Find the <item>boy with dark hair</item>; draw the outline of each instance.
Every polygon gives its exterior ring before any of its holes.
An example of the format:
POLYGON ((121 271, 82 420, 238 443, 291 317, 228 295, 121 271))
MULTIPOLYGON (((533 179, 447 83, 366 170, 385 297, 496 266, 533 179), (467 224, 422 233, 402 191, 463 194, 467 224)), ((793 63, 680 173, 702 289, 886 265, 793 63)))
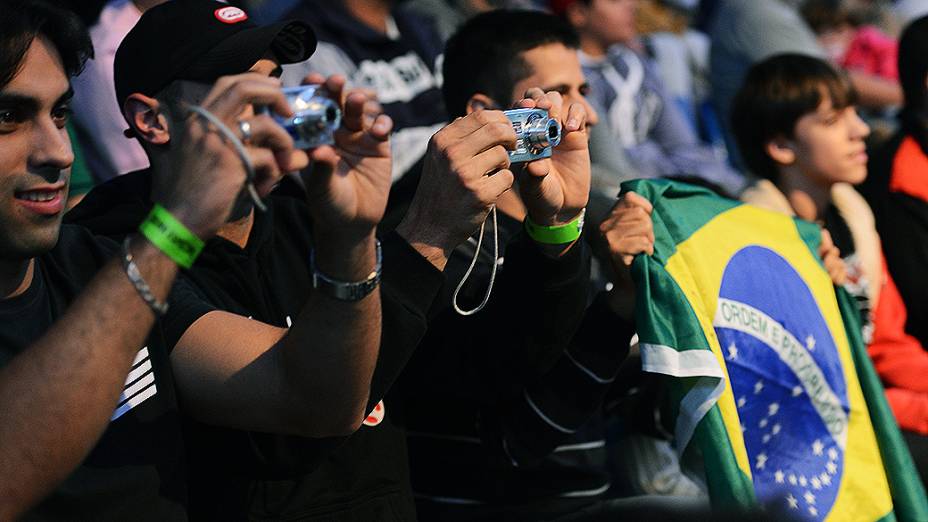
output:
POLYGON ((928 369, 928 355, 917 340, 904 332, 906 308, 887 269, 871 209, 853 187, 867 177, 867 157, 865 143, 870 128, 856 114, 856 95, 848 79, 822 60, 802 55, 786 54, 772 57, 752 67, 734 101, 732 109, 732 127, 743 157, 752 170, 764 178, 744 193, 743 201, 821 224, 841 253, 846 269, 845 288, 856 298, 861 309, 864 340, 877 371, 887 389, 887 396, 899 423, 906 430, 928 425, 928 395, 923 378, 928 369))

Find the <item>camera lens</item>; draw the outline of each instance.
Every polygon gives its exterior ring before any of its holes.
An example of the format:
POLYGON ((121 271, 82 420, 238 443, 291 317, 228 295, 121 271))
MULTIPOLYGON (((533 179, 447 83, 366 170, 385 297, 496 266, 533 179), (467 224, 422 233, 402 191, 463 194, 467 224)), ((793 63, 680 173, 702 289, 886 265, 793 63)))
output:
POLYGON ((325 119, 326 123, 331 123, 335 121, 338 117, 338 109, 332 106, 329 106, 325 112, 325 119))

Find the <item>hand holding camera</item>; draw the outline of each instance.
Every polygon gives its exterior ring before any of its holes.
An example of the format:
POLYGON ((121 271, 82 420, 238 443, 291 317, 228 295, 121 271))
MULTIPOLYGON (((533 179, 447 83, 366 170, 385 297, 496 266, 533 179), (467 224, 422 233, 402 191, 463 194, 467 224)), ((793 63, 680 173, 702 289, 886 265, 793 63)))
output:
POLYGON ((178 146, 173 150, 174 173, 156 175, 153 179, 152 200, 160 203, 201 238, 210 237, 226 220, 247 179, 243 154, 254 169, 254 183, 260 190, 269 191, 283 173, 305 167, 307 163, 307 154, 293 148, 293 142, 286 132, 267 115, 248 116, 249 107, 257 104, 269 106, 276 113, 289 114, 290 110, 281 91, 279 80, 251 72, 219 79, 199 107, 202 112, 189 114, 183 127, 177 129, 178 146), (230 138, 222 132, 231 133, 241 148, 232 147, 230 138), (205 112, 211 119, 203 118, 205 112))
MULTIPOLYGON (((325 92, 340 111, 340 123, 331 134, 331 143, 319 145, 308 151, 310 166, 301 172, 314 225, 314 236, 317 246, 317 262, 321 270, 345 280, 357 280, 367 274, 344 274, 343 256, 361 242, 373 244, 374 230, 383 217, 392 179, 392 162, 389 138, 394 123, 387 115, 383 114, 379 104, 368 94, 358 90, 347 90, 345 77, 335 76, 324 79, 321 75, 313 74, 304 79, 304 84, 316 84, 320 90, 313 93, 325 92)), ((320 102, 318 106, 323 112, 313 109, 313 114, 322 116, 316 120, 316 128, 332 129, 336 114, 330 105, 320 102)))
POLYGON ((556 126, 546 121, 544 125, 548 133, 548 147, 540 148, 541 152, 524 165, 519 182, 520 193, 531 220, 540 226, 559 226, 570 222, 576 218, 586 206, 589 197, 591 171, 586 127, 587 117, 586 107, 580 103, 573 103, 565 109, 561 95, 556 92, 544 93, 541 89, 533 88, 526 91, 526 97, 517 104, 519 109, 546 110, 551 120, 560 123, 560 129, 554 137, 556 126))
POLYGON ((442 270, 452 250, 477 231, 500 196, 510 189, 514 179, 510 167, 509 150, 515 149, 517 138, 512 123, 502 111, 482 110, 457 119, 431 137, 424 162, 421 178, 409 211, 397 230, 403 237, 438 268, 442 270))

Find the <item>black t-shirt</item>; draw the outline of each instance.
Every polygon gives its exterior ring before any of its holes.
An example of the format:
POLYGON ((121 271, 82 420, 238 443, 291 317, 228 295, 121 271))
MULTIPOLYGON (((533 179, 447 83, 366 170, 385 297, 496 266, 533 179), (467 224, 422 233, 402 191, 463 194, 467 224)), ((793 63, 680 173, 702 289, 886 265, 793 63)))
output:
MULTIPOLYGON (((277 519, 298 520, 409 520, 416 517, 409 484, 404 432, 394 422, 395 408, 389 398, 382 400, 425 331, 427 310, 444 281, 440 273, 395 233, 383 238, 383 275, 381 286, 383 325, 381 348, 371 387, 369 409, 375 414, 350 438, 313 439, 281 436, 218 428, 189 421, 185 432, 189 449, 191 518, 203 520, 277 519)), ((296 318, 313 288, 308 260, 312 242, 312 222, 305 202, 298 197, 274 195, 265 200, 269 211, 257 214, 245 249, 219 237, 209 240, 193 268, 184 273, 217 308, 285 328, 296 318)), ((147 213, 151 178, 146 170, 122 176, 95 188, 65 219, 86 225, 96 232, 117 238, 131 232, 147 213)))
MULTIPOLYGON (((154 327, 135 359, 119 403, 113 414, 108 427, 85 461, 47 498, 23 519, 28 520, 185 520, 186 486, 184 456, 174 384, 169 359, 169 351, 191 323, 210 310, 184 283, 177 283, 171 297, 172 307, 168 315, 154 327)), ((84 228, 66 225, 61 230, 59 241, 52 251, 36 259, 33 282, 23 294, 0 302, 0 365, 4 365, 41 336, 57 320, 100 268, 113 256, 117 245, 93 237, 84 228)))

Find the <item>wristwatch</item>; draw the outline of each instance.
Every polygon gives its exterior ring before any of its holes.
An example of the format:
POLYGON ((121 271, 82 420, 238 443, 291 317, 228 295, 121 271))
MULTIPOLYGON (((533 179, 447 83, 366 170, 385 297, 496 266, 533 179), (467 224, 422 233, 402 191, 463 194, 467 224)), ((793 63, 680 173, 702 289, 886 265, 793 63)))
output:
POLYGON ((313 288, 332 298, 344 301, 353 302, 361 300, 373 291, 379 285, 382 271, 382 254, 380 241, 376 239, 376 263, 374 271, 364 280, 353 282, 340 281, 329 277, 318 270, 315 263, 314 250, 311 254, 310 260, 312 275, 313 288))

